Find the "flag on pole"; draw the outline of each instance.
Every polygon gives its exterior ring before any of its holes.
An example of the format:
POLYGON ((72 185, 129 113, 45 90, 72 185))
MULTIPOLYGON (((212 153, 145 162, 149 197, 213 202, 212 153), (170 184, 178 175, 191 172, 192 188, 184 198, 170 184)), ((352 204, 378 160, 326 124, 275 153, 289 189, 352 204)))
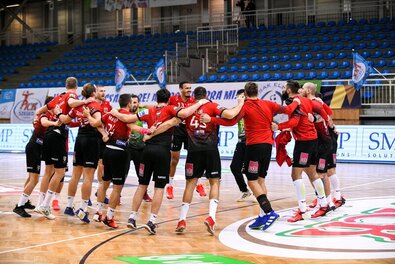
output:
POLYGON ((116 91, 119 91, 122 87, 124 84, 126 80, 130 76, 124 64, 117 58, 116 57, 115 72, 115 83, 116 91))
POLYGON ((363 57, 356 52, 353 52, 353 63, 352 80, 351 84, 353 84, 356 90, 360 90, 361 86, 362 87, 370 73, 374 72, 374 71, 370 63, 371 62, 366 61, 363 57))
POLYGON ((166 72, 165 65, 163 57, 156 65, 155 69, 153 74, 155 79, 158 83, 159 87, 163 89, 164 88, 166 88, 166 72))

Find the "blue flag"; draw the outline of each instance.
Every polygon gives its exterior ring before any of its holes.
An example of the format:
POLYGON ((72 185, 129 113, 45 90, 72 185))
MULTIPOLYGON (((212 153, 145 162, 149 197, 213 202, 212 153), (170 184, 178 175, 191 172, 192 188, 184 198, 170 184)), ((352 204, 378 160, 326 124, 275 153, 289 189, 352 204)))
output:
POLYGON ((153 75, 154 75, 154 77, 158 83, 159 87, 163 89, 164 88, 166 88, 166 73, 164 59, 162 58, 156 65, 153 75))
POLYGON ((129 74, 124 64, 117 58, 116 60, 115 71, 115 83, 116 91, 119 91, 122 87, 124 84, 127 78, 129 78, 129 74))
POLYGON ((370 73, 374 72, 374 71, 370 63, 371 62, 366 61, 363 57, 356 52, 353 52, 353 65, 352 78, 351 85, 352 83, 357 91, 362 87, 370 73))

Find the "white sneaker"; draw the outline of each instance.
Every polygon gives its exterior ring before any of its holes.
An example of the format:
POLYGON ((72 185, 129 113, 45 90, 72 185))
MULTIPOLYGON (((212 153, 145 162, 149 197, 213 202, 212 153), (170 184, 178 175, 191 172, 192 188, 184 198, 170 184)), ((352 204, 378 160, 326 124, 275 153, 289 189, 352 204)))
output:
POLYGON ((51 212, 50 208, 47 208, 40 206, 38 207, 37 208, 37 212, 43 215, 48 219, 50 220, 54 220, 55 218, 55 217, 51 212))
POLYGON ((246 191, 248 192, 242 192, 242 193, 241 197, 237 199, 237 202, 242 202, 247 201, 252 194, 250 191, 246 191))

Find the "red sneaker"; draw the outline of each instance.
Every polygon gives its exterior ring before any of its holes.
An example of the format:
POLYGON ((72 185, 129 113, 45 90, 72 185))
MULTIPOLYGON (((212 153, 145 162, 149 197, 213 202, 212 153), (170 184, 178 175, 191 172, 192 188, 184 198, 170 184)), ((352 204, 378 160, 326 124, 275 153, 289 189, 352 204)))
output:
POLYGON ((196 187, 196 191, 198 192, 201 197, 206 196, 207 196, 207 195, 202 184, 198 184, 196 187))
POLYGON ((96 222, 101 222, 103 220, 102 213, 101 215, 99 211, 96 211, 95 215, 93 216, 93 220, 96 222))
POLYGON ((166 187, 166 191, 167 199, 173 199, 174 197, 173 190, 173 186, 169 185, 166 187))
POLYGON ((317 199, 314 199, 310 205, 309 204, 309 208, 315 208, 317 205, 317 199))
POLYGON ((152 202, 152 198, 147 194, 149 193, 146 192, 143 197, 143 200, 146 202, 152 202))
POLYGON ((346 201, 344 197, 342 195, 340 200, 335 200, 337 199, 333 198, 333 202, 336 208, 338 208, 345 204, 346 201))
POLYGON ((210 234, 214 235, 214 231, 215 223, 212 218, 212 217, 209 216, 204 222, 205 226, 206 224, 207 230, 210 234))
POLYGON ((304 220, 303 215, 304 213, 301 212, 299 208, 295 213, 296 214, 292 217, 288 219, 287 218, 287 222, 295 222, 299 221, 304 220))
POLYGON ((107 216, 103 219, 102 223, 109 227, 116 229, 120 227, 116 224, 116 223, 113 217, 111 220, 107 218, 107 216))
POLYGON ((55 198, 52 202, 52 206, 53 210, 58 211, 61 209, 59 205, 59 201, 56 199, 55 198))
POLYGON ((186 228, 186 221, 184 220, 180 220, 182 221, 179 221, 177 226, 175 230, 176 233, 182 233, 186 228))
POLYGON ((326 207, 320 207, 312 216, 311 214, 311 218, 316 218, 324 216, 330 211, 330 207, 328 206, 324 206, 326 207))

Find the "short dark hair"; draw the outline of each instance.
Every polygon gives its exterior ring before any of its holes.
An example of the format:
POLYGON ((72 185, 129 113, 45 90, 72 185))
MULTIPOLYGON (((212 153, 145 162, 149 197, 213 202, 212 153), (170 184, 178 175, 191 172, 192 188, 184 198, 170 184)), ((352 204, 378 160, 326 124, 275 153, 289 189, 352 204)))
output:
POLYGON ((131 94, 121 94, 119 98, 119 104, 121 108, 123 108, 127 107, 128 103, 129 104, 131 100, 131 94))
POLYGON ((252 82, 247 82, 245 86, 245 94, 250 97, 256 97, 258 94, 258 88, 256 83, 252 82))
POLYGON ((44 102, 45 105, 49 103, 54 97, 52 96, 47 96, 45 100, 45 104, 44 102))
POLYGON ((194 89, 194 96, 196 100, 198 100, 206 98, 207 92, 207 91, 204 87, 200 86, 194 89))
POLYGON ((183 88, 183 85, 190 82, 186 81, 183 81, 179 83, 179 87, 180 89, 183 88))
POLYGON ((319 92, 318 92, 314 95, 318 98, 323 99, 323 94, 319 92))
POLYGON ((81 95, 85 97, 86 98, 87 98, 91 97, 94 92, 96 92, 96 86, 94 84, 90 83, 86 83, 83 87, 83 90, 81 91, 81 95))
POLYGON ((297 94, 299 89, 300 89, 300 85, 299 82, 298 82, 294 80, 288 80, 286 83, 286 88, 289 88, 293 94, 297 94))
POLYGON ((244 94, 245 93, 245 89, 240 89, 238 90, 236 95, 244 94))
POLYGON ((78 82, 76 78, 74 77, 68 77, 66 80, 66 88, 70 89, 74 89, 78 87, 78 82))
POLYGON ((131 98, 137 98, 138 100, 139 103, 140 101, 140 100, 138 96, 134 94, 131 94, 131 98))
POLYGON ((157 91, 156 94, 157 99, 157 103, 167 103, 169 100, 170 96, 170 92, 166 89, 161 89, 157 91))

